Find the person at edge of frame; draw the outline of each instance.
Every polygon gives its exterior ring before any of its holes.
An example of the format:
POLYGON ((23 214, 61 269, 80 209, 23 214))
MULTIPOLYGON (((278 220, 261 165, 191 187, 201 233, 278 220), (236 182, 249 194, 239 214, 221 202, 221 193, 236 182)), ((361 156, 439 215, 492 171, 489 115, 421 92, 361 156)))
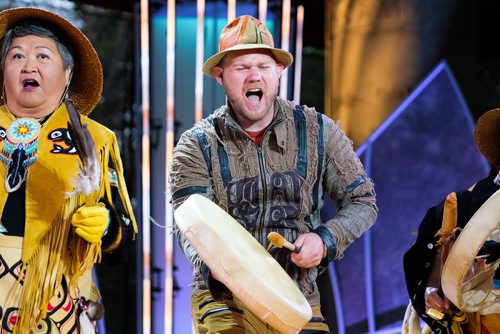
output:
POLYGON ((137 227, 124 179, 117 139, 112 131, 88 117, 101 98, 103 81, 102 68, 98 55, 87 37, 64 17, 43 9, 24 7, 0 11, 1 62, 0 135, 0 178, 4 181, 0 188, 0 333, 96 333, 95 321, 103 317, 104 311, 100 294, 93 280, 92 267, 103 258, 112 264, 120 260, 137 233, 137 227))
MULTIPOLYGON (((500 333, 500 307, 499 303, 480 311, 472 313, 458 309, 443 293, 441 279, 442 266, 446 260, 445 246, 451 248, 461 229, 465 226, 480 207, 495 193, 500 189, 500 109, 493 109, 483 114, 477 121, 474 132, 474 138, 477 147, 492 167, 489 173, 482 179, 478 181, 468 189, 450 193, 442 202, 428 209, 419 226, 417 238, 415 242, 404 255, 403 262, 406 284, 410 300, 403 326, 403 334, 427 333, 432 332, 442 334, 478 333, 485 334, 500 333), (444 229, 450 229, 443 219, 446 206, 456 209, 456 219, 452 226, 457 229, 456 233, 452 233, 449 240, 441 238, 444 229), (426 322, 423 331, 419 326, 419 318, 426 322)), ((485 256, 475 260, 475 266, 483 266, 497 261, 500 256, 500 245, 496 239, 487 240, 477 254, 485 256)), ((493 280, 495 290, 500 288, 500 273, 497 268, 493 280)))

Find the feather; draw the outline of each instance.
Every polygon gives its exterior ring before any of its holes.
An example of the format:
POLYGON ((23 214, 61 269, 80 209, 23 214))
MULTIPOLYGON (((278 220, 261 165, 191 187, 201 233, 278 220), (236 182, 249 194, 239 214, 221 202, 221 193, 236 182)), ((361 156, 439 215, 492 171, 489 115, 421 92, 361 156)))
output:
POLYGON ((80 158, 80 169, 73 184, 74 190, 70 195, 81 194, 89 195, 91 193, 99 190, 101 172, 96 150, 95 143, 87 127, 87 124, 82 124, 79 112, 76 109, 72 102, 67 99, 66 98, 65 103, 69 115, 70 121, 68 124, 68 132, 80 158))
POLYGON ((23 163, 26 159, 25 151, 21 148, 16 148, 12 155, 12 159, 11 163, 8 168, 7 176, 5 180, 5 185, 8 192, 13 192, 20 188, 25 179, 26 175, 26 169, 23 165, 23 163))

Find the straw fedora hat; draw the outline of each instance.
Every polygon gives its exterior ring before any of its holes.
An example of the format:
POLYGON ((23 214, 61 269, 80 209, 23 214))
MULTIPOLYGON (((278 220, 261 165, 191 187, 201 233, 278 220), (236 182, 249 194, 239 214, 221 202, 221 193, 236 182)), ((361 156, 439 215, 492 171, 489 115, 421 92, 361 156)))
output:
POLYGON ((500 165, 500 107, 486 112, 477 120, 474 135, 476 145, 487 160, 496 167, 500 165))
POLYGON ((219 40, 219 52, 208 59, 203 66, 203 73, 208 76, 213 77, 213 67, 217 66, 225 55, 229 52, 238 50, 261 49, 267 49, 271 51, 274 56, 276 61, 283 64, 285 68, 293 62, 293 56, 286 50, 275 48, 273 38, 266 26, 254 17, 248 15, 244 15, 237 18, 225 26, 220 35, 219 40))
MULTIPOLYGON (((24 7, 18 8, 7 9, 0 12, 0 39, 3 39, 8 29, 18 22, 34 20, 34 23, 39 22, 48 23, 49 27, 61 41, 71 52, 75 61, 72 78, 69 89, 69 97, 73 102, 80 113, 84 115, 90 114, 101 98, 103 86, 103 75, 101 63, 95 50, 88 38, 76 27, 64 18, 56 14, 46 10, 35 8, 24 7)), ((0 76, 0 87, 3 87, 3 73, 0 76)), ((0 98, 0 103, 5 103, 0 98)))

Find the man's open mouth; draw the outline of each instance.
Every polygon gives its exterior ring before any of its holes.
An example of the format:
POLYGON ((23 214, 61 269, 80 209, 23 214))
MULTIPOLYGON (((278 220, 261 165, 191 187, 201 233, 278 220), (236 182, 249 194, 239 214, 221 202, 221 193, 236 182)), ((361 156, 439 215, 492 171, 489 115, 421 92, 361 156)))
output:
POLYGON ((248 91, 245 94, 250 103, 257 103, 261 101, 263 94, 262 90, 260 89, 252 89, 248 91))

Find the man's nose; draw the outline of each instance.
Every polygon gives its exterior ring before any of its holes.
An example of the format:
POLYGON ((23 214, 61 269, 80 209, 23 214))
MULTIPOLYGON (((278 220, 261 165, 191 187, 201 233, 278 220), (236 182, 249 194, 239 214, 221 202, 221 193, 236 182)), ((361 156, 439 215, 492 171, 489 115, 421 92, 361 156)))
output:
POLYGON ((256 81, 260 81, 261 79, 261 74, 258 68, 256 67, 251 67, 249 70, 247 79, 252 82, 256 81))

